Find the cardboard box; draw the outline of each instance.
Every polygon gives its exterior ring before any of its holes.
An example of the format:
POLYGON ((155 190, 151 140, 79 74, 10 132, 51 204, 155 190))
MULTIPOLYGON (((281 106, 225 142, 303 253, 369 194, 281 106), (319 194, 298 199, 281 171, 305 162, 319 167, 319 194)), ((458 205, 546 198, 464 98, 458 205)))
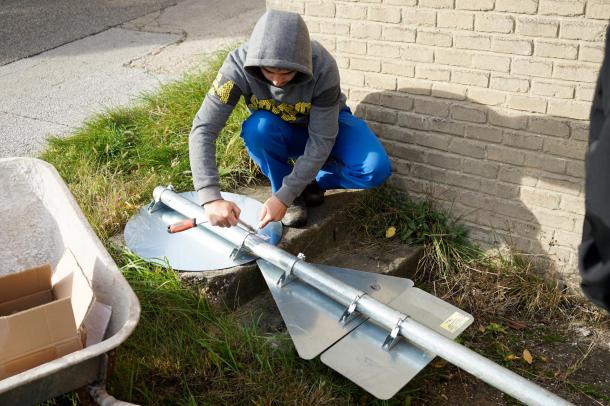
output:
POLYGON ((0 277, 0 380, 81 349, 86 338, 83 327, 83 322, 94 302, 94 293, 72 253, 67 249, 53 272, 49 264, 0 277))

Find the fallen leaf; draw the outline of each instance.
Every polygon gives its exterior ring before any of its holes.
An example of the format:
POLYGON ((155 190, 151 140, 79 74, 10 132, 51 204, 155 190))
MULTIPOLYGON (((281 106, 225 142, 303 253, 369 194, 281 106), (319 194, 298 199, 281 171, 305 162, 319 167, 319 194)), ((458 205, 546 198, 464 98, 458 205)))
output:
POLYGON ((482 333, 484 333, 486 329, 485 328, 484 326, 480 325, 479 327, 479 331, 482 333))
POLYGON ((513 354, 510 354, 504 357, 505 362, 506 361, 512 361, 516 359, 519 359, 519 357, 518 357, 513 354))
POLYGON ((522 356, 525 361, 529 364, 531 365, 533 362, 533 358, 530 352, 526 349, 524 349, 522 356))
POLYGON ((444 368, 446 366, 446 362, 445 362, 441 360, 438 360, 434 362, 430 365, 434 368, 444 368))
POLYGON ((392 226, 393 227, 389 227, 386 231, 386 238, 391 238, 395 236, 396 232, 396 228, 392 226))
POLYGON ((547 361, 548 363, 548 359, 544 356, 539 356, 538 358, 542 361, 546 363, 547 361))

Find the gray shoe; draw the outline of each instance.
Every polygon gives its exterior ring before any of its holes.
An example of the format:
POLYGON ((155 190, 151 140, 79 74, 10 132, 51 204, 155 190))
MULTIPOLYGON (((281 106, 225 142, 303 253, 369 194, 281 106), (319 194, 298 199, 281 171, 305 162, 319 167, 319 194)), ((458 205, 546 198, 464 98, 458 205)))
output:
POLYGON ((307 208, 305 202, 303 198, 299 196, 294 201, 287 211, 283 219, 282 220, 282 224, 287 227, 300 228, 306 225, 307 221, 307 208))
POLYGON ((303 192, 302 192, 301 196, 304 200, 307 207, 313 207, 321 205, 324 201, 324 197, 325 191, 321 189, 316 180, 307 185, 303 192))

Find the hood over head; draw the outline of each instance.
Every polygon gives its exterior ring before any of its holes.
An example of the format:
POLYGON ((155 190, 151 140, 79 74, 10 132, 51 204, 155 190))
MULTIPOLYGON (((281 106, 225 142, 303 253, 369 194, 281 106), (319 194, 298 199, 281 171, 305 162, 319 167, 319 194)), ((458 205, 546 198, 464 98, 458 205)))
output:
POLYGON ((246 60, 244 66, 248 73, 258 78, 265 80, 260 70, 262 66, 293 70, 299 72, 290 83, 307 81, 312 78, 312 54, 311 43, 307 27, 301 16, 297 13, 274 10, 268 10, 257 22, 249 39, 246 60))

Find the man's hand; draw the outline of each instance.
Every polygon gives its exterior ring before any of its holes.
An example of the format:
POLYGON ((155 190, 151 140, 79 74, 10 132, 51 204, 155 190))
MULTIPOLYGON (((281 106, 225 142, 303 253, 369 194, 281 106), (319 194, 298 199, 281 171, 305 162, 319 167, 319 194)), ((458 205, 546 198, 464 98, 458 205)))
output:
POLYGON ((288 207, 283 203, 275 196, 272 196, 264 202, 259 219, 258 229, 263 229, 269 222, 274 221, 279 221, 283 218, 287 211, 288 207))
POLYGON ((237 225, 241 211, 237 205, 233 202, 221 199, 205 203, 204 207, 209 223, 214 226, 229 227, 237 225))

